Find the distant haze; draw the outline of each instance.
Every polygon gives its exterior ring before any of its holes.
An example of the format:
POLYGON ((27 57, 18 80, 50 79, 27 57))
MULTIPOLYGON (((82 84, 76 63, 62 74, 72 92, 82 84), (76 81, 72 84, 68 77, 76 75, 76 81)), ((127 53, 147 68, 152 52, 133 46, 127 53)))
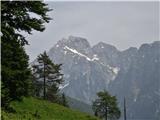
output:
POLYGON ((47 29, 42 33, 34 31, 32 36, 25 35, 29 41, 30 45, 25 47, 27 52, 30 57, 30 61, 34 60, 38 54, 46 50, 48 51, 56 42, 64 37, 68 37, 70 35, 87 38, 86 39, 91 43, 89 44, 94 45, 101 41, 105 42, 105 43, 113 45, 119 49, 122 50, 126 49, 130 47, 138 47, 144 43, 150 43, 159 40, 159 2, 48 2, 49 7, 53 9, 49 14, 53 19, 50 23, 45 25, 47 29))

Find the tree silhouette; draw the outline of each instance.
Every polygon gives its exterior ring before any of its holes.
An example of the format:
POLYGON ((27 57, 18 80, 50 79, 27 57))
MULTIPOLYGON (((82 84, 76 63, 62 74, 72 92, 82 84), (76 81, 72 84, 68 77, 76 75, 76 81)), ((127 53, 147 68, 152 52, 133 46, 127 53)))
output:
POLYGON ((97 94, 98 98, 94 101, 92 106, 94 111, 95 111, 96 115, 100 117, 105 118, 105 120, 112 119, 116 119, 120 118, 120 113, 121 115, 119 108, 117 106, 117 100, 115 96, 111 96, 108 92, 104 90, 105 91, 98 92, 97 94))
POLYGON ((37 81, 39 82, 43 81, 43 99, 46 99, 46 92, 48 97, 49 99, 50 97, 50 100, 54 98, 57 93, 59 89, 59 85, 62 84, 63 80, 63 73, 62 75, 60 71, 61 69, 61 65, 63 64, 54 64, 50 59, 46 52, 43 52, 45 53, 39 55, 37 59, 37 63, 39 63, 32 66, 33 68, 33 73, 37 81))
POLYGON ((34 30, 42 32, 45 28, 43 24, 52 20, 48 17, 47 12, 51 11, 50 10, 47 6, 47 4, 46 4, 41 1, 1 1, 1 33, 2 31, 1 40, 1 50, 2 48, 1 55, 1 61, 2 71, 1 69, 2 81, 3 85, 2 90, 2 101, 1 103, 2 107, 6 109, 11 101, 14 100, 20 100, 22 96, 26 96, 30 95, 30 88, 32 84, 32 82, 30 78, 31 74, 29 67, 28 61, 29 57, 28 56, 25 52, 24 45, 28 44, 28 42, 24 36, 23 37, 22 31, 23 33, 25 32, 29 34, 34 30), (32 15, 35 14, 34 16, 32 15))

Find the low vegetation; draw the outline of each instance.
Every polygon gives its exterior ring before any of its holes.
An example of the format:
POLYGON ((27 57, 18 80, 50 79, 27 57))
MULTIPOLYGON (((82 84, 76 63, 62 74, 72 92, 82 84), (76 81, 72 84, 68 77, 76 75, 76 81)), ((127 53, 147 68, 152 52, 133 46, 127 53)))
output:
POLYGON ((41 100, 30 97, 31 98, 23 98, 23 101, 21 102, 16 101, 11 103, 11 107, 15 110, 15 112, 9 113, 2 111, 2 120, 99 120, 99 119, 93 116, 91 116, 85 113, 81 113, 81 112, 64 107, 54 103, 48 102, 50 101, 41 100))

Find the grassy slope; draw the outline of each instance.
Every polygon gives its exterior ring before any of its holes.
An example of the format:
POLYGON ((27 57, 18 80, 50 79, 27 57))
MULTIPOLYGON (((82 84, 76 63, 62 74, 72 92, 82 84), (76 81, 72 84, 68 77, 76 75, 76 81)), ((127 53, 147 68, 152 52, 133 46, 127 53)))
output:
POLYGON ((91 116, 85 113, 82 113, 78 111, 72 110, 56 104, 51 103, 47 101, 40 100, 33 98, 24 98, 22 102, 14 102, 10 105, 16 110, 16 113, 7 113, 3 111, 2 110, 2 115, 4 119, 5 120, 99 120, 93 116, 91 116))
POLYGON ((73 98, 67 97, 68 105, 69 103, 70 108, 83 112, 87 113, 91 115, 93 115, 94 114, 92 110, 92 106, 83 102, 73 98))

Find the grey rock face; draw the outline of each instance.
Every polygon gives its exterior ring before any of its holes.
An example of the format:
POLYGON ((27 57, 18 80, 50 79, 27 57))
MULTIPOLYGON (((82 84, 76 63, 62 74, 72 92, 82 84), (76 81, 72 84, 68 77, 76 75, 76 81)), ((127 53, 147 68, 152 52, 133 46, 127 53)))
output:
MULTIPOLYGON (((160 115, 160 96, 158 95, 160 87, 160 40, 158 43, 158 41, 151 44, 143 44, 137 52, 137 49, 134 55, 130 60, 129 66, 127 70, 128 71, 120 71, 114 82, 113 82, 108 86, 110 86, 109 91, 113 94, 117 95, 118 98, 122 109, 124 95, 126 97, 127 101, 127 109, 128 113, 127 115, 129 119, 141 119, 158 120, 160 115)), ((133 54, 133 52, 129 54, 133 54)))
POLYGON ((112 94, 117 96, 120 106, 122 110, 124 96, 126 97, 127 103, 127 115, 128 119, 143 119, 158 120, 158 117, 160 117, 160 59, 160 41, 157 41, 151 44, 144 44, 138 49, 132 47, 124 51, 117 50, 114 46, 106 44, 101 42, 96 45, 92 47, 85 38, 71 36, 67 39, 63 39, 58 42, 48 53, 49 57, 56 63, 62 63, 63 65, 62 71, 64 75, 65 82, 61 89, 70 97, 78 99, 86 103, 91 104, 96 97, 97 92, 104 89, 109 90, 112 94))
POLYGON ((67 39, 64 39, 58 42, 48 53, 51 59, 57 63, 61 63, 63 64, 63 68, 64 78, 66 82, 65 84, 69 84, 68 86, 63 89, 65 93, 71 97, 81 100, 87 103, 91 103, 91 101, 95 99, 96 94, 95 93, 103 89, 107 88, 110 81, 116 76, 113 70, 115 69, 116 72, 116 68, 104 63, 102 59, 102 62, 99 57, 90 46, 86 39, 72 36, 67 39))

